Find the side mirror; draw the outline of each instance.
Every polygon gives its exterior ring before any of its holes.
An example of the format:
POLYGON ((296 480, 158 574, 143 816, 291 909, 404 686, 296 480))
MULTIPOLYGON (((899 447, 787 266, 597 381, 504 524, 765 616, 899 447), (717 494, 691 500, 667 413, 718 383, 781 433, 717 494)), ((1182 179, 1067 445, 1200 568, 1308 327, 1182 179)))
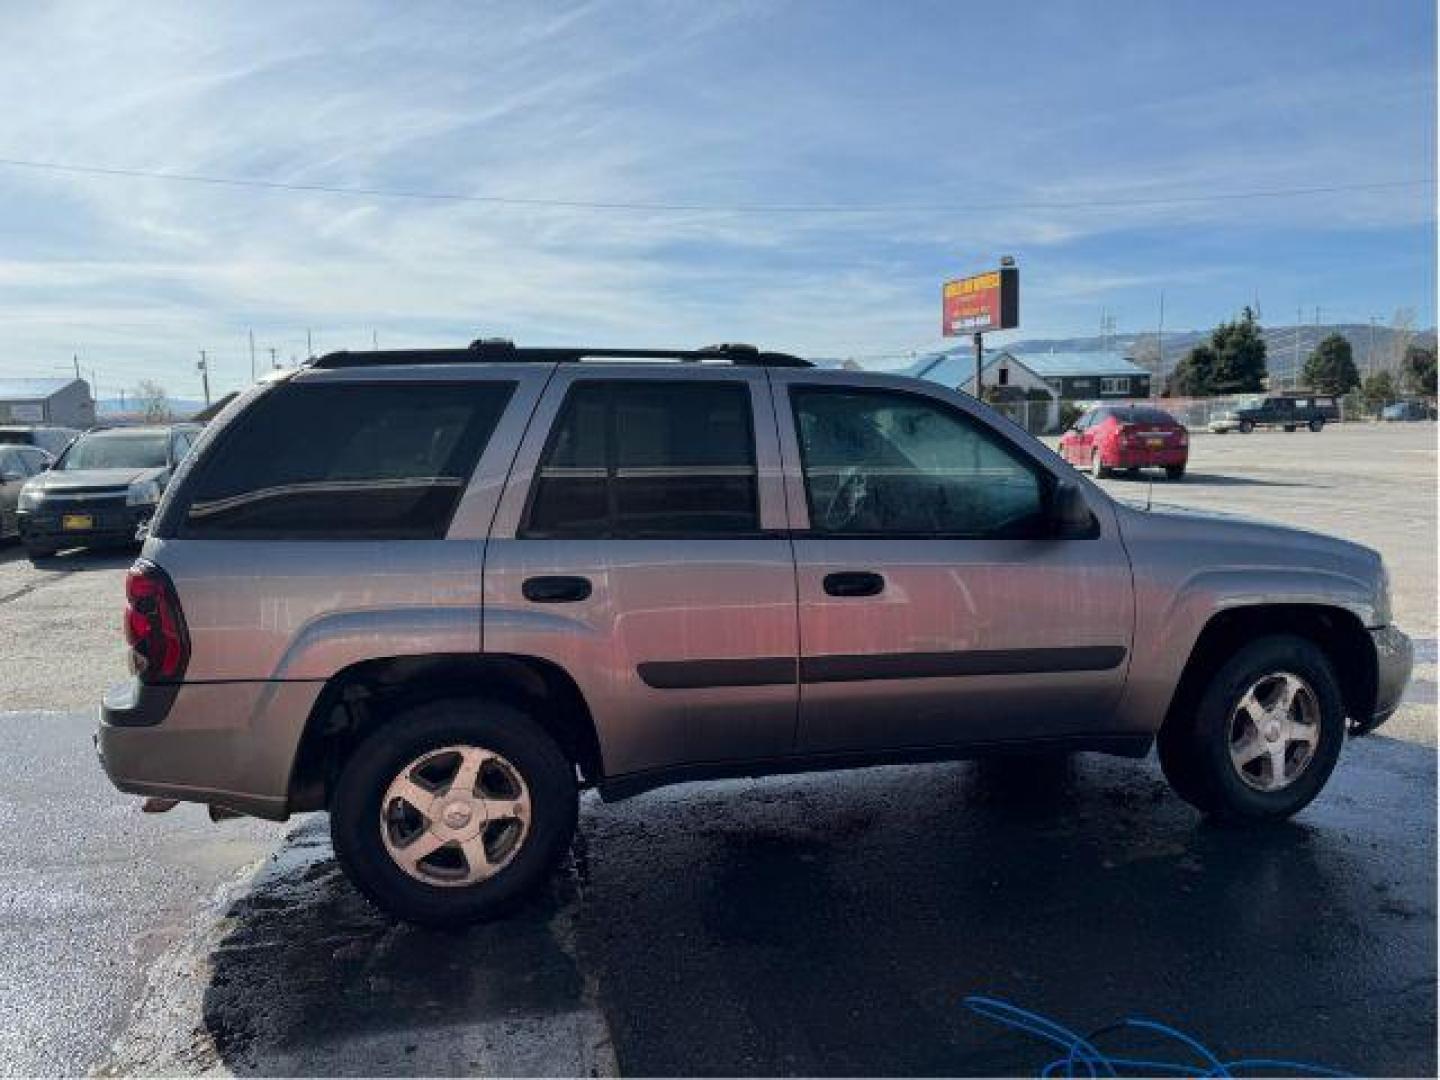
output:
POLYGON ((1075 536, 1089 533, 1094 525, 1094 519, 1079 485, 1073 481, 1060 480, 1054 490, 1051 502, 1050 525, 1055 536, 1075 536))

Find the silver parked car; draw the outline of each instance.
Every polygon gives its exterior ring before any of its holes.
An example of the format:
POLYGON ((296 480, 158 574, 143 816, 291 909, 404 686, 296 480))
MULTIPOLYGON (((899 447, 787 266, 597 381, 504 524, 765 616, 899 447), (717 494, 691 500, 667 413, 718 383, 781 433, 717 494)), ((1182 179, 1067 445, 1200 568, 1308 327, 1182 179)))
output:
POLYGON ((457 923, 492 915, 537 886, 568 847, 582 787, 611 800, 677 781, 1033 750, 1145 755, 1153 743, 1177 792, 1202 811, 1227 819, 1281 819, 1305 807, 1327 782, 1347 732, 1372 729, 1396 709, 1411 666, 1410 642, 1392 625, 1386 573, 1375 551, 1314 533, 1207 515, 1137 510, 1115 502, 1039 443, 969 396, 903 377, 817 369, 796 358, 734 345, 695 351, 528 349, 486 340, 468 349, 334 354, 245 394, 208 427, 166 492, 126 588, 135 680, 107 694, 97 743, 105 769, 121 790, 274 818, 327 808, 338 858, 358 887, 389 912, 423 923, 457 923))

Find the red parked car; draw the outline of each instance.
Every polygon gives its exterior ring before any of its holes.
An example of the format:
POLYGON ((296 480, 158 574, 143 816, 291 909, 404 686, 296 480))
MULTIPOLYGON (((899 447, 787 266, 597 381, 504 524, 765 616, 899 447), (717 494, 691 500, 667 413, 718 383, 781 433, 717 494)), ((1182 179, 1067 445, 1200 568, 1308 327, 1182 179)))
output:
POLYGON ((1187 467, 1189 434, 1187 428, 1163 410, 1149 406, 1115 405, 1095 407, 1083 414, 1072 428, 1062 436, 1058 448, 1063 459, 1078 467, 1088 468, 1095 477, 1104 477, 1114 470, 1136 471, 1148 467, 1162 467, 1171 480, 1181 480, 1187 467))

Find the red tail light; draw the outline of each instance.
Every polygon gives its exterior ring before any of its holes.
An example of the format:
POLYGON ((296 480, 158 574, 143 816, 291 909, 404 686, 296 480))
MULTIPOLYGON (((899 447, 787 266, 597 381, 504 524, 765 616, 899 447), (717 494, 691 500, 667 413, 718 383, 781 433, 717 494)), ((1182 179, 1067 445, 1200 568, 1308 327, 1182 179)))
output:
POLYGON ((147 683, 177 681, 182 677, 189 659, 190 645, 182 611, 172 583, 163 570, 145 559, 135 561, 126 578, 125 636, 131 650, 131 667, 140 680, 147 683))
POLYGON ((1136 429, 1134 425, 1128 424, 1123 424, 1119 429, 1119 437, 1123 446, 1130 447, 1136 445, 1135 440, 1136 429))

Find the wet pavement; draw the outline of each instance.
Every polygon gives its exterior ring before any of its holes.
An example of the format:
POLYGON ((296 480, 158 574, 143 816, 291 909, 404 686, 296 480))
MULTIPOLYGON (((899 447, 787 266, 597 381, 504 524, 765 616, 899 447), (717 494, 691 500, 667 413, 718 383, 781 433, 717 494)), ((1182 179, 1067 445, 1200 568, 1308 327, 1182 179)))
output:
POLYGON ((1366 1074, 1432 1075, 1435 1070, 1435 757, 1429 749, 1376 736, 1350 744, 1329 790, 1293 823, 1255 830, 1208 826, 1170 795, 1153 764, 1086 757, 894 768, 679 788, 608 806, 587 797, 573 861, 545 898, 506 922, 450 934, 398 926, 372 912, 335 869, 321 816, 301 821, 275 855, 160 960, 144 1005, 107 1064, 110 1071, 284 1073, 962 1074, 1034 1074, 1054 1051, 962 1009, 966 994, 999 996, 1085 1032, 1138 1013, 1178 1026, 1227 1059, 1260 1056, 1308 1061, 1366 1074))

